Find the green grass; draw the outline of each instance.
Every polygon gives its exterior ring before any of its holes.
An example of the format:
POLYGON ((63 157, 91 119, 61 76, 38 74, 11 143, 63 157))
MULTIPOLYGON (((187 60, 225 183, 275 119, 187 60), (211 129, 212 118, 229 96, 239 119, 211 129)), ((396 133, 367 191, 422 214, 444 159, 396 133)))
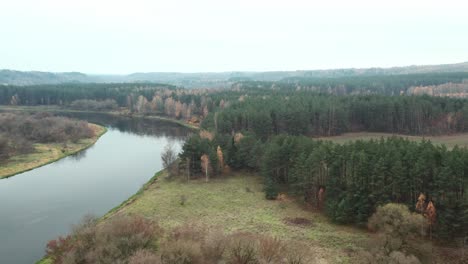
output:
POLYGON ((285 240, 299 241, 309 244, 312 251, 317 252, 318 256, 334 263, 347 261, 346 249, 357 247, 362 242, 367 239, 367 233, 351 227, 335 225, 331 223, 320 213, 307 210, 291 198, 273 201, 265 200, 261 178, 255 175, 245 174, 237 174, 221 179, 214 179, 207 183, 202 180, 193 180, 189 183, 178 180, 169 181, 164 179, 165 172, 160 173, 134 196, 107 214, 104 219, 117 215, 140 214, 158 221, 162 227, 169 229, 187 223, 196 223, 212 228, 221 228, 229 233, 239 231, 273 235, 285 240), (310 220, 311 226, 302 226, 286 223, 285 219, 298 217, 310 220), (186 196, 188 201, 182 206, 180 202, 182 194, 186 196), (245 190, 248 186, 250 191, 245 190))
POLYGON ((413 136, 397 134, 386 133, 366 132, 358 132, 354 133, 347 133, 337 136, 325 137, 321 137, 317 139, 332 141, 336 143, 341 144, 358 140, 370 140, 372 139, 377 140, 383 137, 386 138, 394 136, 402 137, 412 141, 420 141, 424 139, 429 140, 433 143, 439 145, 444 144, 450 149, 457 145, 461 147, 468 147, 468 133, 456 134, 452 135, 436 136, 413 136))
POLYGON ((62 143, 45 144, 34 144, 35 151, 33 153, 14 156, 7 160, 6 163, 2 164, 0 168, 0 179, 10 177, 23 172, 31 170, 35 168, 40 167, 81 151, 91 146, 106 132, 106 128, 94 124, 90 124, 92 128, 95 132, 95 136, 87 139, 83 139, 76 143, 68 142, 65 147, 62 143))
POLYGON ((36 262, 36 264, 53 264, 53 260, 49 258, 44 258, 36 262))

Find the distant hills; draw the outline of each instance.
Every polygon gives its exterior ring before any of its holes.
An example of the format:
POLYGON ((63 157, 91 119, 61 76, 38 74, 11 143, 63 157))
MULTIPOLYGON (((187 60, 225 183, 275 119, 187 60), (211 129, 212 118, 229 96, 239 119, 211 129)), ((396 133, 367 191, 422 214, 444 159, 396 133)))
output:
POLYGON ((32 71, 0 70, 0 84, 5 85, 25 85, 48 84, 73 83, 102 83, 125 82, 150 82, 165 83, 189 88, 212 87, 227 87, 236 82, 241 81, 279 81, 284 79, 300 77, 301 78, 329 78, 359 76, 407 74, 441 72, 468 72, 468 62, 461 63, 434 65, 417 65, 401 67, 383 68, 359 68, 315 70, 281 71, 259 72, 228 72, 194 73, 160 72, 136 73, 125 75, 94 75, 77 72, 67 72, 59 73, 32 71))

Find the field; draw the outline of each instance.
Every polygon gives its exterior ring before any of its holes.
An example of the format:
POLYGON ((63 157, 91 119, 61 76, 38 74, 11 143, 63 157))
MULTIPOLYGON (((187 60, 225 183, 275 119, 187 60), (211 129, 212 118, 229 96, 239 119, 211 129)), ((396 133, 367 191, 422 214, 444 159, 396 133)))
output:
POLYGON ((77 143, 68 142, 65 144, 61 143, 45 144, 34 144, 35 152, 28 154, 11 157, 7 162, 0 167, 0 179, 12 176, 50 163, 80 151, 89 147, 95 143, 101 135, 106 132, 106 128, 93 124, 89 124, 95 132, 95 137, 81 140, 77 143))
POLYGON ((450 149, 457 145, 461 147, 468 147, 468 133, 450 135, 438 136, 413 136, 397 134, 386 133, 366 132, 358 132, 356 133, 345 133, 339 136, 323 137, 317 138, 323 140, 328 140, 332 141, 336 143, 342 144, 353 141, 360 140, 377 140, 381 138, 386 138, 394 136, 402 137, 412 141, 420 141, 424 139, 429 140, 433 143, 439 145, 444 144, 450 149))
POLYGON ((320 213, 305 209, 299 203, 288 197, 275 201, 265 200, 260 176, 239 173, 222 179, 214 179, 207 183, 203 180, 193 180, 189 183, 177 180, 164 180, 164 171, 153 181, 144 186, 142 190, 122 205, 109 212, 104 219, 121 214, 140 214, 158 220, 161 226, 169 229, 187 223, 195 223, 214 228, 221 228, 228 232, 234 232, 238 231, 273 235, 285 240, 299 241, 308 244, 318 263, 350 263, 348 253, 367 240, 368 233, 355 228, 335 225, 331 223, 320 213), (186 198, 185 205, 181 204, 182 195, 186 198))

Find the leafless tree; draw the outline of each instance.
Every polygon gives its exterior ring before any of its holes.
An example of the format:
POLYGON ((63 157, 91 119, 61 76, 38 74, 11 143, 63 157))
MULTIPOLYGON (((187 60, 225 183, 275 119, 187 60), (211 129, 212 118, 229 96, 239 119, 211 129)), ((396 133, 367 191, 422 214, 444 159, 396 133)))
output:
POLYGON ((168 171, 169 175, 169 176, 173 176, 175 174, 175 170, 177 157, 172 143, 168 143, 165 147, 165 148, 162 154, 161 153, 161 157, 163 164, 164 168, 168 171))

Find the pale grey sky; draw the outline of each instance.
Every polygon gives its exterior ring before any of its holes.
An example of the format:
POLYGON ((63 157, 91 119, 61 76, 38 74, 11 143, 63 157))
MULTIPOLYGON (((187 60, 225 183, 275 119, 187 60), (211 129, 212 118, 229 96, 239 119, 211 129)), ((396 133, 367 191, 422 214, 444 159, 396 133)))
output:
POLYGON ((315 69, 355 67, 382 67, 418 64, 436 64, 468 61, 468 4, 462 0, 434 1, 430 0, 354 1, 323 0, 319 1, 230 0, 196 0, 191 1, 169 0, 1 0, 0 5, 0 68, 22 70, 61 71, 79 71, 89 73, 123 73, 158 71, 196 72, 245 70, 252 71, 315 69))

